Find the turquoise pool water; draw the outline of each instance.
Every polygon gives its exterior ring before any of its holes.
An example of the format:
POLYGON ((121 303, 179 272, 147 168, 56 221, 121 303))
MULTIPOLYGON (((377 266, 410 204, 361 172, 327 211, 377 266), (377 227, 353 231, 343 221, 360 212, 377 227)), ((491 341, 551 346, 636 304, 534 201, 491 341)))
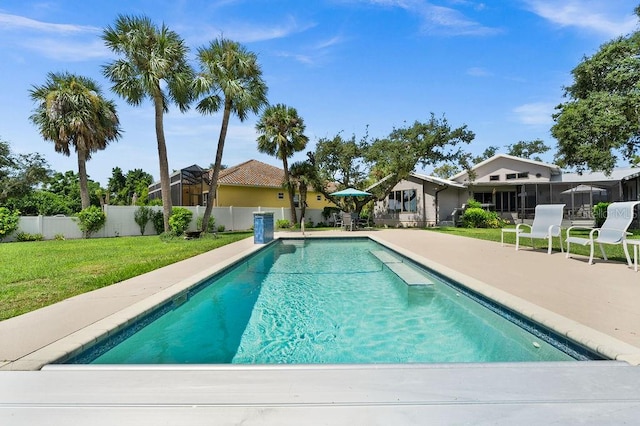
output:
POLYGON ((104 364, 227 363, 255 364, 476 362, 553 361, 584 359, 589 357, 553 339, 548 332, 534 328, 530 332, 504 318, 505 315, 526 326, 530 325, 508 313, 497 313, 477 302, 472 295, 368 239, 310 239, 278 241, 210 281, 162 306, 155 314, 127 328, 110 340, 78 355, 68 362, 104 364), (382 252, 409 267, 412 274, 431 285, 409 286, 373 253, 382 252))

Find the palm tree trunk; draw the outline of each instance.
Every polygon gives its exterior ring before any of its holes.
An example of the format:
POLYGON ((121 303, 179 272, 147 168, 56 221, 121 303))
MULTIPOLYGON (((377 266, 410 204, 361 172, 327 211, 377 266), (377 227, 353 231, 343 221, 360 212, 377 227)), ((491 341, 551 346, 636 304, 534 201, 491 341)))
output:
POLYGON ((300 201, 301 215, 301 219, 304 219, 306 211, 306 207, 307 191, 306 183, 302 182, 301 182, 299 186, 300 201))
POLYGON ((163 205, 163 212, 164 232, 170 232, 169 218, 172 212, 172 206, 169 171, 166 144, 163 127, 163 102, 160 93, 160 88, 158 87, 154 96, 155 118, 155 125, 158 151, 162 199, 163 205))
POLYGON ((222 162, 223 151, 228 127, 232 104, 230 99, 225 99, 225 107, 217 147, 213 173, 209 185, 209 193, 207 198, 207 202, 203 218, 201 231, 206 232, 209 219, 211 215, 214 200, 216 196, 217 183, 222 162))
POLYGON ((86 160, 87 154, 82 150, 77 150, 78 162, 78 171, 80 191, 81 204, 81 208, 84 209, 88 208, 90 205, 90 199, 88 191, 88 187, 86 165, 86 160))
MULTIPOLYGON (((287 185, 290 203, 291 214, 292 226, 297 225, 297 215, 294 201, 295 185, 287 185)), ((288 163, 287 158, 283 155, 283 163, 285 179, 285 182, 289 183, 290 178, 289 176, 288 163)))

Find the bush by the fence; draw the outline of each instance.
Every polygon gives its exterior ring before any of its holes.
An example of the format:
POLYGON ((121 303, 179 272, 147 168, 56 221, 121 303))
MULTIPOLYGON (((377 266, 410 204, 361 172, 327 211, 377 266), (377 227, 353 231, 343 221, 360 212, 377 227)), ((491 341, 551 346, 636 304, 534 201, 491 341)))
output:
POLYGON ((145 206, 142 206, 134 212, 134 219, 137 225, 139 226, 141 235, 144 235, 145 229, 147 224, 151 219, 153 214, 153 210, 149 207, 145 206))
MULTIPOLYGON (((206 232, 209 233, 214 233, 216 228, 215 227, 215 219, 213 215, 212 214, 209 218, 206 232)), ((201 230, 204 217, 200 215, 197 219, 197 230, 201 230)))
POLYGON ((82 231, 85 238, 89 238, 93 234, 101 229, 104 225, 106 221, 106 214, 102 210, 102 209, 96 206, 91 206, 80 211, 76 216, 80 230, 82 231))
POLYGON ((163 212, 159 210, 157 210, 152 213, 151 220, 153 226, 155 231, 158 235, 162 234, 164 231, 164 219, 163 212))
POLYGON ((180 207, 173 208, 171 217, 169 219, 169 223, 172 231, 177 235, 182 235, 188 228, 190 223, 193 216, 193 212, 185 208, 180 207))
POLYGON ((8 236, 18 228, 20 217, 20 212, 17 210, 11 211, 5 207, 0 207, 0 241, 1 241, 8 236))

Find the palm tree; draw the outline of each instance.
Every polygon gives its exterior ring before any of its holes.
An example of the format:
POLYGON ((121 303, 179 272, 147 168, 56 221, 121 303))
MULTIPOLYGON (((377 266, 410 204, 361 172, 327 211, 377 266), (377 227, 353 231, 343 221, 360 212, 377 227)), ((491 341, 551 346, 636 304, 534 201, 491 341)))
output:
POLYGON ((115 103, 104 98, 100 87, 93 79, 66 73, 49 73, 43 86, 34 86, 30 91, 30 96, 38 105, 30 119, 38 128, 44 139, 54 142, 54 150, 69 157, 72 147, 77 152, 78 170, 82 210, 90 206, 90 199, 87 180, 86 161, 90 159, 93 152, 105 149, 110 141, 117 140, 120 135, 120 128, 115 103))
MULTIPOLYGON (((304 149, 308 141, 308 137, 304 134, 305 126, 302 118, 299 117, 296 109, 282 104, 277 104, 266 109, 256 126, 256 130, 260 134, 258 138, 258 151, 275 156, 283 161, 284 174, 285 174, 283 183, 287 184, 290 180, 289 175, 288 160, 294 153, 304 149)), ((290 203, 292 223, 297 223, 297 218, 294 200, 294 188, 288 184, 288 191, 290 203)))
POLYGON ((297 186, 300 197, 301 219, 305 218, 307 194, 309 186, 313 186, 317 181, 317 174, 313 165, 308 161, 294 162, 290 167, 290 178, 292 181, 290 185, 297 186))
POLYGON ((153 101, 155 112, 155 129, 157 142, 164 218, 164 231, 169 231, 169 219, 172 209, 166 142, 163 125, 163 114, 168 112, 168 102, 173 101, 183 113, 188 109, 193 96, 191 89, 194 73, 187 61, 188 49, 180 36, 163 25, 159 28, 146 17, 118 15, 114 27, 108 26, 104 31, 102 37, 106 44, 113 52, 124 57, 107 64, 103 69, 104 75, 113 82, 112 90, 133 106, 139 106, 146 97, 153 101))
POLYGON ((213 171, 209 184, 209 193, 202 223, 202 231, 205 232, 211 213, 216 192, 218 178, 222 165, 223 151, 231 113, 235 114, 241 121, 245 120, 250 112, 258 113, 263 106, 267 104, 267 87, 262 77, 262 71, 257 61, 257 56, 238 43, 227 39, 221 38, 210 43, 208 47, 198 48, 198 57, 201 70, 194 81, 194 90, 196 94, 205 96, 198 104, 196 109, 203 114, 212 114, 224 106, 221 128, 219 135, 213 171))

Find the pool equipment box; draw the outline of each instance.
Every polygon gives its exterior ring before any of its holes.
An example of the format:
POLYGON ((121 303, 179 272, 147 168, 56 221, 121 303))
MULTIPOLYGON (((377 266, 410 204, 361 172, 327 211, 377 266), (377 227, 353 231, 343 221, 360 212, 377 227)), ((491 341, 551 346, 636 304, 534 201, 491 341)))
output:
POLYGON ((274 216, 273 212, 254 212, 254 244, 264 244, 268 243, 272 241, 274 237, 274 216))

